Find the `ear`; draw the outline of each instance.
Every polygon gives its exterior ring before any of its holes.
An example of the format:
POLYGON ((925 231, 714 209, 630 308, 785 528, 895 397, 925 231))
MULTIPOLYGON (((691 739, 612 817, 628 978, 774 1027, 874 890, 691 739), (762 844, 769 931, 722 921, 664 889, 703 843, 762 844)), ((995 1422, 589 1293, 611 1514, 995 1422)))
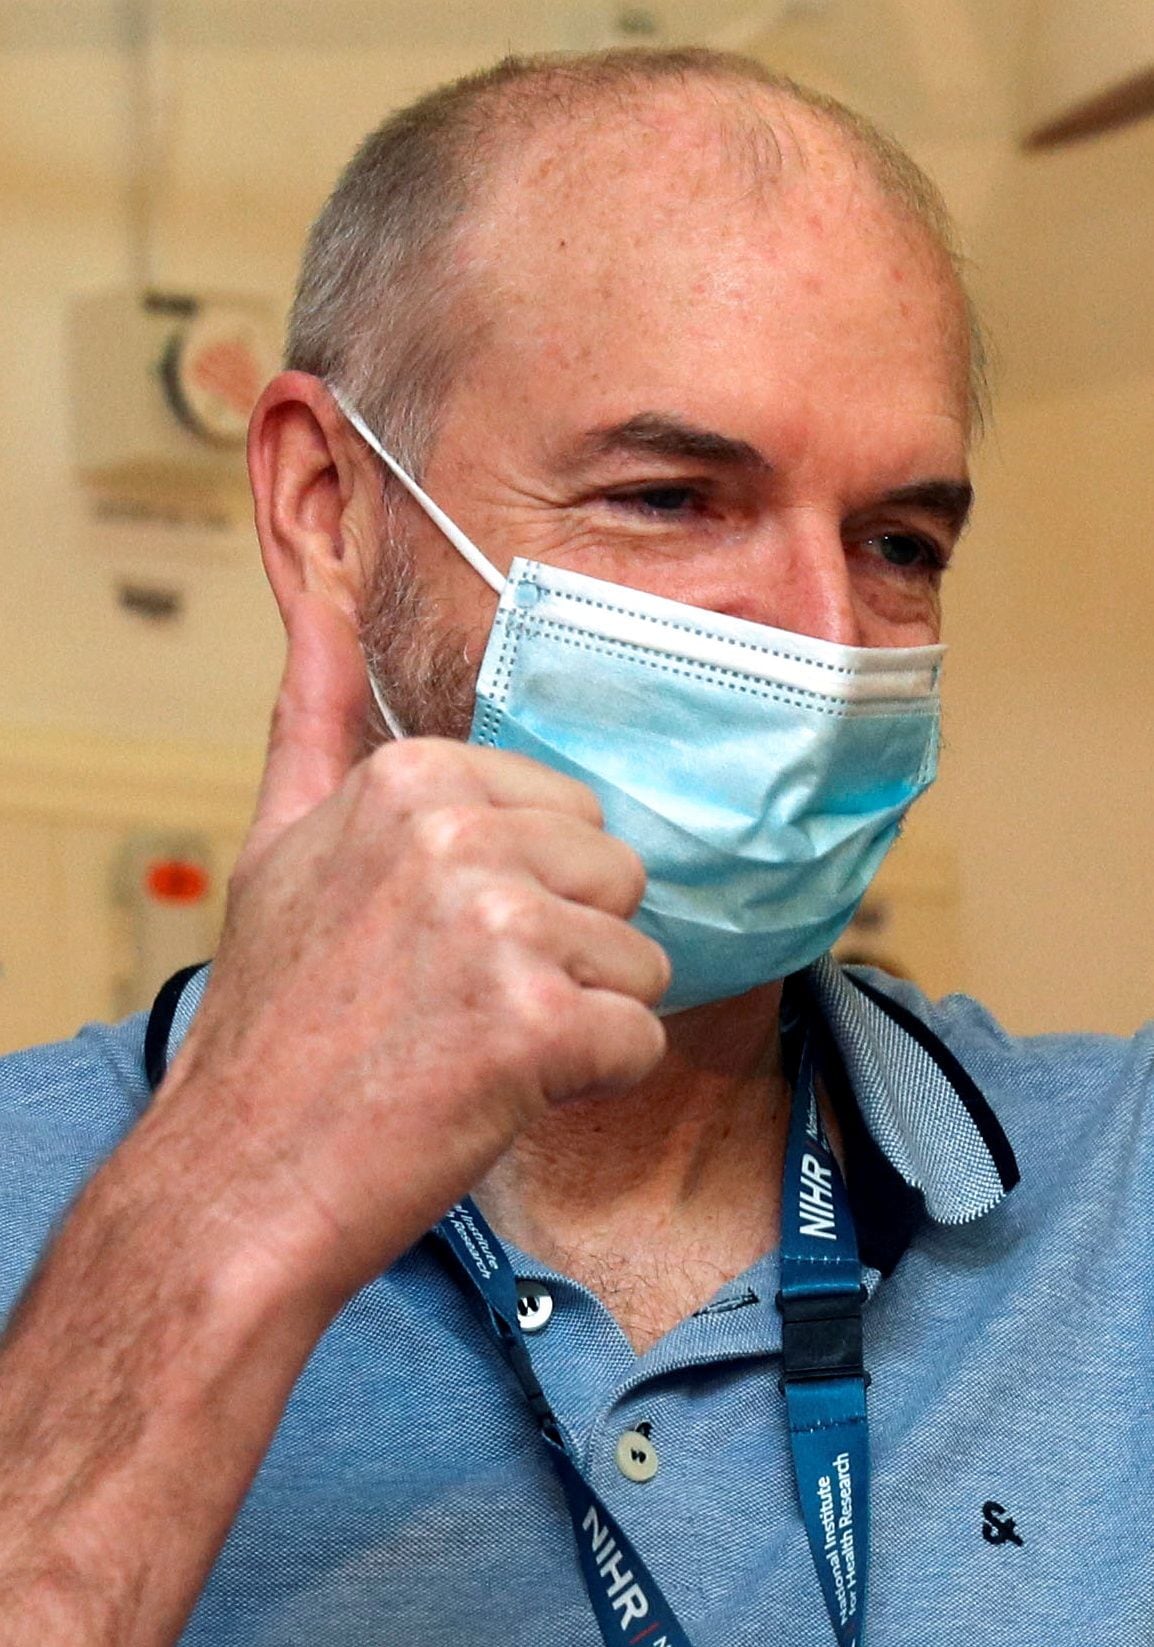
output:
POLYGON ((381 478, 377 462, 342 414, 322 380, 309 374, 294 371, 278 374, 265 389, 250 420, 248 458, 257 529, 265 570, 283 615, 301 591, 320 597, 355 619, 381 530, 381 478))

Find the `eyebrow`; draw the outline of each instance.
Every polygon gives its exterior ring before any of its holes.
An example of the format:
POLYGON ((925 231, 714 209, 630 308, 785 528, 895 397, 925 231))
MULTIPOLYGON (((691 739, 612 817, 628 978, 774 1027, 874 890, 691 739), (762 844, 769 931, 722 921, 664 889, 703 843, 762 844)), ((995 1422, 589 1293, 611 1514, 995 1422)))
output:
POLYGON ((937 519, 955 533, 960 533, 966 525, 973 505, 974 491, 971 483, 936 479, 911 485, 886 493, 870 508, 902 506, 913 507, 937 519))
MULTIPOLYGON (((571 457, 572 466, 619 454, 636 454, 718 464, 764 474, 773 473, 772 463, 752 444, 688 422, 668 414, 645 411, 619 423, 592 430, 580 442, 571 457)), ((961 533, 968 519, 975 496, 970 482, 944 479, 931 479, 887 492, 868 507, 914 507, 934 517, 955 533, 961 533)))
POLYGON ((702 461, 769 472, 772 466, 760 451, 748 443, 661 413, 643 412, 623 422, 591 431, 584 437, 574 455, 576 463, 622 453, 636 453, 645 455, 702 461))

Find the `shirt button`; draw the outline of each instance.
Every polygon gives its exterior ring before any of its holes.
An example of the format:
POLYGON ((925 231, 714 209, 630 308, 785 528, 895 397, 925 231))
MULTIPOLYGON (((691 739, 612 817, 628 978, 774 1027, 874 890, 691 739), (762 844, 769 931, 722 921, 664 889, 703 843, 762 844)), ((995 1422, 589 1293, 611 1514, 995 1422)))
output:
POLYGON ((544 1328, 551 1318, 554 1308, 554 1302, 549 1290, 540 1283, 522 1280, 517 1283, 519 1323, 524 1334, 533 1334, 544 1328))
POLYGON ((657 1472, 659 1465, 658 1456, 652 1442, 638 1430, 628 1430, 620 1437, 616 1449, 616 1462, 623 1475, 635 1482, 648 1482, 657 1472))

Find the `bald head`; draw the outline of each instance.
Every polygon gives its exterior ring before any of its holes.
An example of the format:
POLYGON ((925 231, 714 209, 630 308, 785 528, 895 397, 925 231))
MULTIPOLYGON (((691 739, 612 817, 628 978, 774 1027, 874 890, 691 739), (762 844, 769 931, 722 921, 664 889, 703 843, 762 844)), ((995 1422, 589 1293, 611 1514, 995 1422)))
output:
MULTIPOLYGON (((759 213, 770 232, 795 209, 827 218, 833 252, 838 214, 860 211, 877 224, 878 257, 934 263, 952 298, 941 310, 959 316, 959 368, 970 374, 972 411, 980 413, 983 380, 980 343, 960 278, 960 260, 945 209, 934 186, 894 143, 844 106, 783 80, 746 58, 707 52, 618 51, 581 57, 513 59, 433 93, 387 120, 354 157, 311 232, 289 330, 287 364, 340 384, 401 458, 418 470, 427 456, 447 394, 482 338, 514 312, 528 324, 533 280, 584 277, 573 301, 596 302, 598 280, 622 280, 627 261, 654 277, 664 241, 716 235, 716 212, 695 215, 695 202, 728 200, 735 220, 759 213)), ((728 259, 719 258, 706 290, 669 292, 671 334, 689 310, 734 297, 742 282, 728 259)), ((758 255, 773 255, 763 232, 758 255)))

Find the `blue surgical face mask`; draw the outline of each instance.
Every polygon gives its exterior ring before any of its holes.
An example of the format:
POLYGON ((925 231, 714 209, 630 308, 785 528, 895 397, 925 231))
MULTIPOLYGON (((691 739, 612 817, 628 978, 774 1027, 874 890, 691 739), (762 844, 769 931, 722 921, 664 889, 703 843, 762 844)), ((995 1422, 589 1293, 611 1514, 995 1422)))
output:
MULTIPOLYGON (((935 777, 939 739, 939 677, 943 646, 885 650, 842 646, 711 612, 543 564, 515 558, 505 579, 385 451, 354 410, 342 406, 353 425, 500 599, 479 673, 470 742, 525 754, 585 782, 599 797, 607 829, 640 853, 649 881, 634 924, 662 944, 672 962, 673 980, 659 1010, 666 1014, 734 995, 797 970, 820 955, 844 932, 912 802, 935 777)), ((398 729, 374 682, 385 720, 398 729)))

